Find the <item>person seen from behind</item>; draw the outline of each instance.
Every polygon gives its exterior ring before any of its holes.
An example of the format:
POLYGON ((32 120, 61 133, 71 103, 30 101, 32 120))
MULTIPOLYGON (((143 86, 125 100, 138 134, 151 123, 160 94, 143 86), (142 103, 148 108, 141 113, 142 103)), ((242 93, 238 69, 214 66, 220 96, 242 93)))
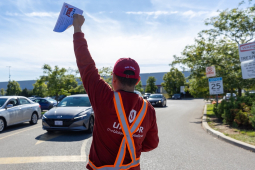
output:
POLYGON ((155 149, 158 145, 159 141, 155 110, 154 109, 149 102, 140 97, 134 92, 135 86, 140 80, 140 70, 139 66, 135 60, 130 58, 120 58, 114 65, 112 76, 112 85, 113 89, 102 79, 101 79, 97 69, 88 49, 88 46, 83 34, 81 28, 85 20, 82 15, 75 14, 73 22, 74 32, 73 37, 74 49, 76 60, 85 90, 88 94, 91 104, 94 110, 95 118, 92 143, 90 148, 89 161, 86 167, 90 170, 116 170, 121 169, 140 170, 140 160, 141 152, 147 152, 155 149))

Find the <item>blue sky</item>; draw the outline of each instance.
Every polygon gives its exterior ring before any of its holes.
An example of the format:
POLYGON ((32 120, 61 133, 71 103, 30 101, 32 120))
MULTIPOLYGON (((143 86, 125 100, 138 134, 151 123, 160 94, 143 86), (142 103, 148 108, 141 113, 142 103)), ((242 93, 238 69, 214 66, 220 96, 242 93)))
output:
POLYGON ((237 7, 240 0, 216 0, 212 1, 202 0, 133 0, 126 1, 116 0, 71 0, 67 1, 51 0, 0 0, 0 67, 0 82, 9 80, 9 71, 7 66, 11 66, 11 80, 30 80, 39 78, 43 73, 41 68, 43 64, 57 65, 61 67, 77 69, 73 48, 72 38, 73 32, 72 27, 62 33, 52 32, 64 1, 83 10, 86 21, 82 29, 88 42, 89 49, 95 61, 98 68, 113 66, 117 59, 123 57, 130 57, 135 59, 139 64, 141 69, 141 73, 158 72, 166 72, 170 70, 169 63, 173 62, 173 55, 180 55, 185 46, 193 43, 197 33, 204 29, 209 29, 204 24, 204 19, 217 15, 217 10, 237 7))

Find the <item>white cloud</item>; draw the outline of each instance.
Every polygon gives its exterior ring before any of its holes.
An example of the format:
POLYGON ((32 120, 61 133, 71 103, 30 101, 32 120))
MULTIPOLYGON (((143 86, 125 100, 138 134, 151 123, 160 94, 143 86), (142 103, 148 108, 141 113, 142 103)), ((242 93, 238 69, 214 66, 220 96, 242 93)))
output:
POLYGON ((56 17, 60 14, 59 13, 47 12, 34 12, 30 13, 25 13, 26 16, 31 17, 56 17))
POLYGON ((142 15, 144 15, 154 16, 154 18, 156 18, 161 15, 167 15, 176 14, 179 12, 177 11, 158 11, 146 12, 140 11, 136 12, 130 11, 131 12, 126 12, 126 14, 142 15))
POLYGON ((215 16, 219 14, 218 12, 214 11, 199 11, 187 10, 189 11, 182 12, 181 15, 182 15, 189 18, 200 17, 202 16, 204 18, 215 16))
POLYGON ((35 17, 56 17, 60 14, 59 13, 47 12, 39 12, 23 13, 16 13, 6 12, 5 14, 8 16, 20 16, 35 17))

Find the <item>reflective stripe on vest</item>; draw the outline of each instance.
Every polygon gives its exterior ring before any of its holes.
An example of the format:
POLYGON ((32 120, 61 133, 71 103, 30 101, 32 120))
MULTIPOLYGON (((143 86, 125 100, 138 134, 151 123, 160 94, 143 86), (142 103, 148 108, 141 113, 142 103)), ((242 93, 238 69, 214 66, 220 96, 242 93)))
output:
POLYGON ((114 165, 108 165, 100 167, 96 167, 91 161, 89 161, 89 165, 95 170, 113 170, 128 169, 135 166, 139 165, 140 161, 140 158, 136 158, 136 151, 132 135, 135 133, 140 126, 146 114, 147 110, 147 103, 144 99, 143 104, 136 118, 129 128, 129 125, 126 116, 121 96, 119 92, 114 92, 114 104, 117 114, 119 122, 121 126, 121 129, 123 132, 124 137, 123 138, 114 165), (124 165, 123 164, 124 159, 127 145, 132 161, 130 164, 124 165))

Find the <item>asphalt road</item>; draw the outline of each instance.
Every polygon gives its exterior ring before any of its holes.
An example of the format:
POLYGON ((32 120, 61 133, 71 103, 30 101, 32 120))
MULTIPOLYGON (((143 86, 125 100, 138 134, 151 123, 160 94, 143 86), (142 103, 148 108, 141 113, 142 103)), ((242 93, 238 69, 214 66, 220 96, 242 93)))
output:
MULTIPOLYGON (((198 170, 213 169, 217 170, 236 169, 249 170, 254 169, 255 154, 219 140, 207 134, 201 127, 201 121, 204 105, 204 101, 200 99, 192 100, 168 100, 166 108, 156 108, 160 142, 158 148, 148 153, 142 153, 141 160, 141 169, 150 170, 193 169, 198 170)), ((45 169, 77 170, 84 169, 88 160, 88 155, 91 142, 91 135, 83 132, 57 132, 53 134, 47 134, 41 127, 41 119, 38 124, 32 126, 28 123, 23 124, 10 127, 0 134, 0 170, 34 170, 45 169)))

